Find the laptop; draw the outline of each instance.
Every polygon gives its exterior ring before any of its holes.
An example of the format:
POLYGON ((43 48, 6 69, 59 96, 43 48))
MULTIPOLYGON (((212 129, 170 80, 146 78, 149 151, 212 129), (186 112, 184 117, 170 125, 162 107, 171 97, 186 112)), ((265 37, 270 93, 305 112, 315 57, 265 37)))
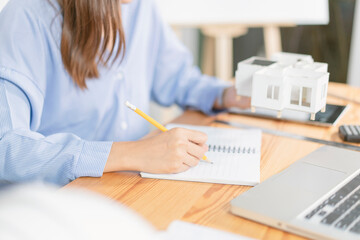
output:
POLYGON ((231 212, 236 215, 296 234, 315 239, 360 239, 360 152, 353 151, 329 146, 324 146, 311 153, 302 159, 296 162, 286 169, 237 197, 231 201, 231 212))

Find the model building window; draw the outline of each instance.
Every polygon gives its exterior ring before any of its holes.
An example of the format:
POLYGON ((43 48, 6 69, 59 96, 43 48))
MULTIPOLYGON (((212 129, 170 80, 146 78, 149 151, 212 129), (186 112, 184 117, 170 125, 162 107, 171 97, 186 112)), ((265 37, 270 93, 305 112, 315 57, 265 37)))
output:
POLYGON ((291 90, 291 94, 290 103, 293 105, 300 105, 300 87, 298 86, 292 86, 291 90))
POLYGON ((268 85, 267 90, 267 97, 268 99, 279 100, 279 86, 272 85, 268 85))
POLYGON ((267 90, 267 97, 268 99, 272 99, 272 88, 273 86, 272 85, 268 85, 267 90))
POLYGON ((278 100, 279 100, 279 86, 274 86, 274 92, 273 99, 278 100))
POLYGON ((302 103, 301 105, 306 107, 310 107, 311 103, 311 97, 312 89, 307 87, 303 87, 302 90, 302 103))

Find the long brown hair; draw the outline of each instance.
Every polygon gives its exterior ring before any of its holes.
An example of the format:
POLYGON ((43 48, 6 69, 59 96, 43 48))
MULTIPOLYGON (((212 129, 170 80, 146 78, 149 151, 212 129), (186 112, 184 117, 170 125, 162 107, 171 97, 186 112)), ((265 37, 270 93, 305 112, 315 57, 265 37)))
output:
POLYGON ((82 89, 86 88, 86 79, 99 77, 98 64, 102 64, 106 66, 109 62, 115 50, 115 45, 117 37, 119 37, 118 46, 114 60, 120 55, 121 51, 125 51, 125 42, 124 31, 122 25, 120 9, 121 0, 58 0, 62 11, 63 21, 61 43, 61 52, 63 64, 75 83, 82 89), (107 56, 107 48, 112 49, 107 56))

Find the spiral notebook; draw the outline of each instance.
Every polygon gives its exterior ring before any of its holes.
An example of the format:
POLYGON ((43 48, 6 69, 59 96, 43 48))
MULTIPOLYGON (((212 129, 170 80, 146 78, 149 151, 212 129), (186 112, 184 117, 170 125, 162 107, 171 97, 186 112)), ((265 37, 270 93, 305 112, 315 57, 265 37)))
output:
POLYGON ((239 185, 247 185, 254 186, 260 182, 260 169, 261 147, 261 131, 256 129, 252 130, 244 130, 228 128, 221 128, 202 126, 172 124, 168 124, 167 129, 179 127, 201 131, 208 135, 208 141, 209 151, 205 154, 214 164, 202 161, 196 166, 191 168, 185 172, 173 174, 153 174, 142 172, 140 173, 143 178, 150 178, 176 180, 215 183, 239 185))

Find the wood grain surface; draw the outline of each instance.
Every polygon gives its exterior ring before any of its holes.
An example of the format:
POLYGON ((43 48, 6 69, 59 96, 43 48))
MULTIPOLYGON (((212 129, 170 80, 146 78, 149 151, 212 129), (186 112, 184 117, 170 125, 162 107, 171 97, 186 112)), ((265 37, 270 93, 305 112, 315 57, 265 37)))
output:
MULTIPOLYGON (((259 239, 304 239, 304 238, 233 215, 229 211, 230 206, 228 202, 251 187, 216 184, 149 179, 142 179, 137 172, 117 172, 105 174, 100 178, 79 178, 69 184, 64 188, 84 188, 96 192, 127 206, 134 210, 148 220, 158 229, 164 230, 174 220, 178 219, 211 227, 259 239)), ((328 96, 328 103, 349 104, 350 108, 338 124, 334 127, 321 127, 287 122, 280 120, 272 120, 226 114, 222 114, 210 117, 194 111, 187 111, 173 122, 222 127, 227 126, 212 123, 214 119, 227 120, 295 133, 312 137, 335 141, 342 142, 337 133, 339 124, 360 124, 360 105, 352 102, 328 96)), ((261 154, 261 182, 286 168, 291 164, 321 146, 320 144, 263 134, 261 154)), ((329 86, 329 92, 355 100, 360 101, 360 89, 332 82, 329 86)))

